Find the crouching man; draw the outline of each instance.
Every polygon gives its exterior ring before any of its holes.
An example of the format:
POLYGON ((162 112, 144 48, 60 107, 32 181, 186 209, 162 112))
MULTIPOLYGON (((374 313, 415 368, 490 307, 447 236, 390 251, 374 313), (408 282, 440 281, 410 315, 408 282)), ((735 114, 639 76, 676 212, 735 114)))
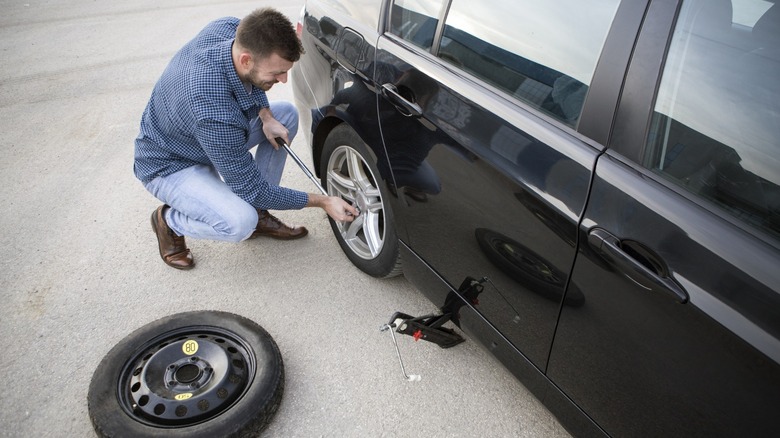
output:
POLYGON ((134 172, 149 192, 164 203, 152 213, 151 222, 157 237, 160 256, 165 263, 177 269, 191 269, 195 261, 185 242, 185 237, 238 242, 260 236, 267 236, 278 239, 298 239, 308 234, 306 228, 286 225, 267 211, 320 207, 335 221, 351 221, 359 212, 341 198, 302 192, 279 186, 287 155, 273 139, 280 137, 290 143, 298 130, 298 115, 294 106, 287 102, 268 102, 265 92, 278 82, 286 83, 289 70, 302 54, 303 49, 290 21, 278 11, 266 8, 257 10, 241 20, 231 17, 213 21, 175 55, 156 84, 141 120, 140 132, 135 142, 134 172), (255 156, 249 150, 257 145, 255 156))

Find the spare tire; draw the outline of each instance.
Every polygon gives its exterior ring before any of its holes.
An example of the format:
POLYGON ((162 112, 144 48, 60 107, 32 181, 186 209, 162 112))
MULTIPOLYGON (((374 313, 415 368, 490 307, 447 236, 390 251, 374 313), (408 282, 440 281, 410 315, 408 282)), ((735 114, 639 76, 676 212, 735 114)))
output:
POLYGON ((88 394, 88 410, 98 436, 179 437, 255 436, 266 427, 279 407, 284 387, 284 374, 281 353, 271 336, 255 322, 234 314, 215 311, 198 311, 177 314, 157 320, 138 329, 119 342, 102 360, 93 375, 88 394))

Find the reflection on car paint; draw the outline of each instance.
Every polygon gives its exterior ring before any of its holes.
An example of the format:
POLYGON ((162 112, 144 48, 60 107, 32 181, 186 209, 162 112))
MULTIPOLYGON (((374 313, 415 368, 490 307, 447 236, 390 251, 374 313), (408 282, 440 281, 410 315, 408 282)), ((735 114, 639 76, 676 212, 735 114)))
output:
POLYGON ((475 231, 475 237, 483 253, 498 269, 518 283, 523 286, 522 290, 532 292, 557 303, 563 298, 563 303, 568 306, 577 307, 583 305, 585 298, 581 291, 575 287, 570 287, 565 297, 567 274, 524 245, 504 235, 494 231, 478 227, 475 231))
POLYGON ((460 100, 448 92, 443 92, 438 94, 437 99, 435 100, 431 110, 433 116, 437 117, 444 121, 455 130, 464 128, 469 123, 471 115, 471 108, 467 105, 463 105, 460 100))

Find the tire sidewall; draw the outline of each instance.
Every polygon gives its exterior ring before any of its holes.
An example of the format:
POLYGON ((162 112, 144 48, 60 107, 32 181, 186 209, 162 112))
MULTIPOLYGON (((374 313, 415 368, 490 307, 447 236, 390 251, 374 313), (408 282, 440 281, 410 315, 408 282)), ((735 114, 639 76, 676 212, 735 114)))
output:
POLYGON ((110 350, 100 363, 93 375, 88 394, 89 413, 95 429, 99 436, 158 437, 203 437, 230 436, 251 434, 264 428, 277 409, 284 386, 283 362, 277 345, 264 329, 249 319, 231 313, 198 311, 178 314, 157 320, 138 329, 126 337, 110 350), (125 365, 149 340, 177 329, 191 327, 215 327, 229 331, 246 343, 257 363, 255 374, 246 391, 233 405, 215 417, 194 425, 176 428, 156 427, 142 423, 133 418, 121 407, 117 393, 118 383, 125 365))

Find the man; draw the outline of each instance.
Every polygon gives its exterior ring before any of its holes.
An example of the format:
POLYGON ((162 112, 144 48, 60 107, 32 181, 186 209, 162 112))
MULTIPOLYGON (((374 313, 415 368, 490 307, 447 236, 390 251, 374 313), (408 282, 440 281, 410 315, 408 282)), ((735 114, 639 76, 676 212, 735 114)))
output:
POLYGON ((176 54, 155 86, 141 121, 140 132, 135 143, 135 173, 147 190, 164 203, 152 213, 151 223, 157 236, 159 253, 165 264, 178 269, 191 269, 195 261, 185 242, 185 236, 236 242, 260 236, 282 239, 298 239, 308 234, 304 227, 289 227, 267 211, 320 207, 335 221, 351 221, 359 212, 341 198, 302 192, 278 186, 287 156, 274 139, 279 137, 290 143, 297 131, 298 115, 293 105, 286 102, 268 102, 265 92, 278 82, 286 83, 288 72, 304 51, 291 23, 283 14, 270 8, 258 9, 240 21, 236 18, 223 18, 209 24, 176 54), (249 150, 257 145, 254 159, 249 150))

